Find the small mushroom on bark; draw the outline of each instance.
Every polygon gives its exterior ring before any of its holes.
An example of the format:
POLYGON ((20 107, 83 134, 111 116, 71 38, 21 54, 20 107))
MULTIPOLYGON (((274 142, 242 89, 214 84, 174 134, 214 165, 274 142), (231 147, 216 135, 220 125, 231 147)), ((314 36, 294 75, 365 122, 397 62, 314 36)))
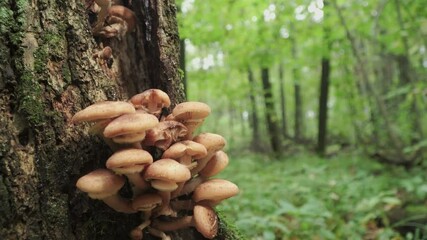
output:
POLYGON ((136 23, 136 17, 134 13, 129 9, 123 6, 119 5, 115 5, 108 8, 107 12, 108 16, 106 19, 107 25, 100 28, 96 28, 94 31, 94 35, 98 35, 107 38, 116 37, 121 38, 127 33, 132 31, 135 27, 136 23))
POLYGON ((135 213, 136 211, 131 207, 131 202, 125 199, 118 195, 119 189, 124 185, 125 181, 124 177, 117 175, 110 171, 106 169, 97 169, 83 176, 78 180, 76 184, 77 188, 84 192, 88 193, 88 196, 93 199, 97 199, 101 200, 116 211, 126 213, 135 213))

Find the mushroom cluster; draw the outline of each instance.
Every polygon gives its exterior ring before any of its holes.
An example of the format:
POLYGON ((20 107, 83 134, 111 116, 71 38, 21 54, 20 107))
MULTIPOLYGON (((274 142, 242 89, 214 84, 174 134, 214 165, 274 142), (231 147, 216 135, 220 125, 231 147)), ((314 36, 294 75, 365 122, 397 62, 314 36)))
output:
POLYGON ((76 184, 77 188, 88 194, 90 198, 101 200, 116 211, 124 213, 141 213, 141 223, 130 232, 131 239, 142 239, 145 231, 162 239, 171 239, 166 233, 188 227, 195 227, 205 238, 212 239, 218 234, 218 218, 213 208, 223 200, 238 195, 239 189, 235 184, 224 179, 212 178, 225 168, 229 161, 227 154, 222 150, 227 142, 222 136, 212 133, 203 133, 193 136, 195 131, 210 113, 210 108, 207 104, 199 102, 184 102, 176 105, 169 115, 164 114, 171 103, 167 94, 159 89, 150 89, 132 97, 129 101, 105 101, 93 104, 75 114, 72 119, 72 123, 91 122, 90 133, 100 135, 114 152, 106 162, 106 169, 97 169, 81 177, 76 184), (133 194, 132 198, 123 198, 118 192, 126 183, 126 179, 132 187, 133 194))

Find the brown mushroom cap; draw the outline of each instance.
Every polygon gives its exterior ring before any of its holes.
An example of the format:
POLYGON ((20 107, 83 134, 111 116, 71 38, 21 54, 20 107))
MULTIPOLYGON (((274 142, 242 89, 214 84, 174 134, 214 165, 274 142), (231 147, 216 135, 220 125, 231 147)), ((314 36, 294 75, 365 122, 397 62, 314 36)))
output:
POLYGON ((133 105, 127 102, 117 101, 102 101, 104 102, 99 102, 89 106, 82 110, 78 112, 73 116, 71 121, 74 123, 84 122, 85 121, 90 122, 95 121, 112 118, 122 115, 122 114, 135 113, 135 109, 133 105))
POLYGON ((229 162, 229 159, 227 155, 224 151, 217 151, 214 155, 208 162, 204 168, 198 173, 205 178, 208 178, 216 175, 224 169, 226 168, 229 162))
POLYGON ((193 141, 204 145, 209 153, 215 152, 219 150, 223 149, 226 144, 226 140, 220 135, 212 133, 201 133, 193 138, 193 141))
POLYGON ((161 109, 165 107, 169 107, 171 103, 169 96, 166 93, 159 89, 148 89, 148 90, 133 96, 130 100, 132 104, 136 107, 142 106, 145 109, 152 113, 156 113, 160 111, 161 111, 161 109))
POLYGON ((125 21, 127 24, 127 32, 128 32, 132 31, 135 27, 136 23, 136 17, 133 11, 123 6, 119 5, 114 5, 108 8, 108 15, 111 16, 118 17, 125 21))
POLYGON ((217 235, 218 229, 218 218, 215 212, 212 207, 198 204, 194 207, 193 214, 194 218, 193 216, 194 225, 198 232, 200 232, 204 237, 208 239, 212 239, 217 235))
POLYGON ((153 162, 153 158, 152 158, 151 154, 144 150, 140 149, 125 149, 116 152, 107 160, 106 165, 107 168, 112 170, 118 174, 129 174, 141 172, 144 168, 153 162))
POLYGON ((144 133, 145 131, 154 127, 158 124, 158 119, 154 116, 150 114, 140 113, 132 113, 130 114, 125 114, 115 119, 108 124, 105 128, 103 133, 105 137, 109 138, 113 138, 122 135, 140 133, 144 133))
POLYGON ((206 104, 201 102, 184 102, 175 106, 172 113, 176 121, 180 121, 180 122, 191 119, 201 119, 205 118, 209 115, 211 111, 210 107, 206 104))
POLYGON ((176 143, 172 145, 163 153, 162 158, 173 158, 171 159, 179 160, 184 157, 187 156, 194 159, 199 159, 204 157, 208 154, 207 153, 205 146, 199 143, 189 140, 184 140, 186 141, 181 141, 176 143))
POLYGON ((110 171, 106 169, 97 169, 79 178, 76 184, 77 188, 84 192, 88 193, 89 197, 96 199, 102 199, 108 197, 117 193, 119 189, 123 186, 125 182, 125 178, 121 176, 117 175, 110 171))
POLYGON ((148 211, 153 209, 158 206, 162 203, 162 199, 160 195, 156 193, 146 193, 141 195, 140 195, 133 199, 132 204, 133 209, 140 211, 148 211))
POLYGON ((146 170, 144 174, 144 179, 149 180, 159 180, 173 182, 177 183, 178 182, 184 182, 190 179, 191 177, 190 171, 183 165, 172 159, 161 159, 152 163, 146 170))
POLYGON ((195 202, 205 201, 203 200, 217 202, 234 196, 238 194, 239 192, 238 186, 229 181, 222 179, 211 179, 201 184, 195 189, 192 197, 195 202))

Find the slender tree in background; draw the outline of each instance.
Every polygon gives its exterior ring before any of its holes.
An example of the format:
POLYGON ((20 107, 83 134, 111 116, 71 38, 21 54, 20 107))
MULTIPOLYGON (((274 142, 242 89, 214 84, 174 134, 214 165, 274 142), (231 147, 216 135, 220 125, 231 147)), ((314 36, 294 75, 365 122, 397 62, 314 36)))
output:
MULTIPOLYGON (((304 125, 303 114, 303 107, 300 82, 301 80, 299 74, 298 66, 295 62, 292 65, 292 73, 294 88, 294 102, 295 106, 294 112, 295 110, 294 117, 294 138, 296 142, 300 142, 303 138, 303 129, 304 125)), ((294 61, 297 59, 297 46, 295 33, 293 24, 291 21, 290 25, 291 37, 290 35, 291 49, 291 54, 294 61)))
POLYGON ((260 145, 261 141, 260 137, 259 126, 258 114, 255 96, 255 90, 256 88, 252 70, 249 67, 247 76, 249 83, 249 90, 250 110, 250 114, 251 120, 250 120, 252 131, 252 135, 251 146, 255 151, 260 150, 260 145))
MULTIPOLYGON (((86 194, 76 190, 75 183, 79 177, 97 168, 102 168, 111 153, 102 140, 87 134, 88 125, 75 127, 69 122, 74 113, 90 104, 103 100, 126 100, 130 96, 149 88, 159 88, 168 93, 175 105, 184 100, 178 69, 179 41, 173 1, 132 1, 132 5, 126 5, 134 10, 137 20, 135 31, 119 40, 113 37, 104 43, 113 49, 113 66, 101 66, 92 56, 99 50, 99 42, 95 42, 89 23, 84 1, 69 0, 65 1, 18 1, 6 0, 0 2, 0 103, 0 215, 0 238, 4 240, 29 239, 127 239, 130 230, 140 223, 140 214, 121 214, 110 209, 100 201, 90 200, 86 194)), ((195 231, 188 229, 175 234, 172 239, 202 239, 195 231)), ((224 235, 221 239, 234 239, 224 235)), ((124 188, 123 195, 129 194, 124 188)))
POLYGON ((274 100, 272 93, 272 88, 269 77, 269 68, 261 68, 261 76, 264 96, 265 108, 265 114, 271 147, 275 154, 279 153, 281 143, 280 138, 280 134, 278 126, 278 119, 276 115, 274 100))
POLYGON ((185 96, 188 96, 187 76, 186 63, 186 55, 185 51, 186 47, 185 39, 180 39, 180 52, 179 61, 180 65, 181 75, 184 91, 185 96))
POLYGON ((284 76, 284 67, 282 62, 280 62, 278 70, 279 78, 280 102, 281 116, 281 120, 282 134, 284 139, 288 138, 289 136, 288 134, 287 123, 286 108, 287 110, 286 103, 284 76))
POLYGON ((330 72, 331 71, 330 62, 331 42, 329 38, 330 33, 330 29, 327 23, 328 17, 329 17, 327 13, 329 9, 327 1, 325 0, 323 10, 324 14, 323 21, 324 26, 323 27, 324 34, 323 37, 323 45, 321 63, 320 91, 319 100, 318 123, 318 133, 317 150, 320 155, 324 155, 326 150, 327 142, 327 133, 328 111, 328 96, 329 92, 330 72))

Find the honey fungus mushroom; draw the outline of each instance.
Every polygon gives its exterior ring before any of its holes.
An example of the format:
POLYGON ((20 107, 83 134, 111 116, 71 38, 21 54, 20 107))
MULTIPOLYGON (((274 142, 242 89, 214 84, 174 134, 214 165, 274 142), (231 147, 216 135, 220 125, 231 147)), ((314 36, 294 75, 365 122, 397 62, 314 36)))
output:
POLYGON ((150 114, 141 113, 137 112, 138 113, 124 114, 110 122, 105 128, 103 132, 104 137, 108 138, 112 138, 113 141, 117 143, 133 143, 142 141, 145 138, 147 130, 155 127, 158 123, 158 119, 154 116, 150 114))
POLYGON ((209 239, 213 239, 217 235, 218 231, 218 218, 213 208, 207 205, 198 204, 194 208, 193 212, 193 216, 185 216, 179 219, 174 220, 166 222, 167 221, 155 221, 153 225, 155 228, 165 232, 175 231, 176 230, 189 227, 195 227, 205 238, 209 239))
POLYGON ((162 204, 160 208, 160 214, 164 213, 168 210, 170 199, 170 193, 178 188, 178 183, 187 181, 191 178, 191 174, 187 167, 183 165, 172 159, 161 159, 152 163, 147 169, 144 174, 144 178, 146 181, 150 181, 151 185, 154 189, 157 189, 162 197, 162 204))
POLYGON ((206 238, 213 239, 218 233, 218 218, 213 208, 221 201, 238 194, 239 190, 235 184, 223 179, 208 179, 223 170, 228 164, 229 160, 227 154, 222 151, 226 143, 225 139, 220 135, 211 133, 203 133, 193 138, 192 134, 210 113, 210 108, 206 104, 198 102, 190 102, 178 104, 169 116, 161 117, 164 109, 170 106, 170 100, 166 93, 158 89, 149 89, 130 98, 128 102, 118 101, 106 101, 94 104, 76 113, 72 119, 72 123, 89 122, 94 123, 89 131, 101 135, 107 143, 114 143, 113 147, 109 144, 114 152, 106 162, 107 169, 99 169, 82 177, 77 181, 76 185, 79 189, 88 193, 90 197, 102 200, 116 211, 126 213, 141 213, 141 223, 135 225, 129 234, 132 239, 142 239, 145 232, 165 240, 170 239, 167 233, 185 227, 194 227, 206 238), (119 197, 118 192, 127 179, 131 182, 133 195, 132 200, 119 197), (185 110, 189 106, 200 106, 199 110, 185 110), (203 218, 209 218, 205 223, 203 218))
POLYGON ((97 169, 79 178, 76 184, 77 188, 84 192, 88 193, 88 196, 93 199, 97 199, 101 200, 116 211, 126 213, 135 213, 136 211, 131 207, 131 202, 125 199, 118 195, 118 191, 123 186, 125 182, 125 178, 121 176, 117 175, 110 171, 106 169, 97 169))
MULTIPOLYGON (((136 23, 136 17, 134 13, 129 9, 123 6, 119 5, 114 5, 107 8, 106 12, 107 16, 104 19, 107 24, 105 26, 97 22, 93 30, 94 35, 95 35, 107 38, 118 37, 119 39, 125 35, 125 34, 134 30, 136 23)), ((101 12, 97 15, 105 14, 105 11, 103 7, 101 7, 101 12)))
POLYGON ((130 100, 130 101, 137 109, 141 108, 149 113, 159 116, 163 108, 166 108, 170 106, 171 102, 169 97, 166 93, 159 89, 150 89, 143 92, 133 96, 130 100))
POLYGON ((204 145, 207 150, 207 156, 200 160, 198 162, 197 166, 193 169, 191 171, 193 176, 199 173, 206 165, 215 153, 215 152, 220 150, 224 148, 226 144, 226 140, 220 135, 212 133, 202 133, 193 138, 193 141, 201 144, 204 145))
POLYGON ((193 133, 203 122, 205 118, 209 115, 211 111, 210 107, 206 104, 201 102, 184 102, 175 106, 172 112, 173 118, 176 121, 183 123, 186 127, 188 131, 187 134, 186 139, 191 139, 193 133))
POLYGON ((72 123, 90 122, 94 122, 113 118, 117 117, 121 115, 131 113, 135 113, 136 111, 133 105, 127 102, 121 101, 102 101, 91 105, 76 113, 71 119, 72 123))
POLYGON ((226 199, 234 196, 239 193, 239 188, 233 183, 227 180, 221 179, 211 179, 199 185, 194 191, 192 198, 196 203, 204 203, 211 206, 215 206, 220 202, 226 199))
POLYGON ((201 170, 197 176, 192 178, 189 182, 188 180, 183 187, 180 192, 174 192, 172 196, 173 197, 189 194, 194 191, 194 189, 209 178, 218 174, 222 171, 228 166, 229 160, 228 156, 225 152, 220 150, 216 152, 208 162, 205 167, 201 170))
POLYGON ((133 185, 142 190, 149 188, 149 183, 145 182, 141 174, 145 167, 152 163, 153 159, 151 155, 146 151, 141 149, 124 149, 114 153, 106 162, 106 167, 111 170, 120 175, 121 174, 125 175, 133 185))

